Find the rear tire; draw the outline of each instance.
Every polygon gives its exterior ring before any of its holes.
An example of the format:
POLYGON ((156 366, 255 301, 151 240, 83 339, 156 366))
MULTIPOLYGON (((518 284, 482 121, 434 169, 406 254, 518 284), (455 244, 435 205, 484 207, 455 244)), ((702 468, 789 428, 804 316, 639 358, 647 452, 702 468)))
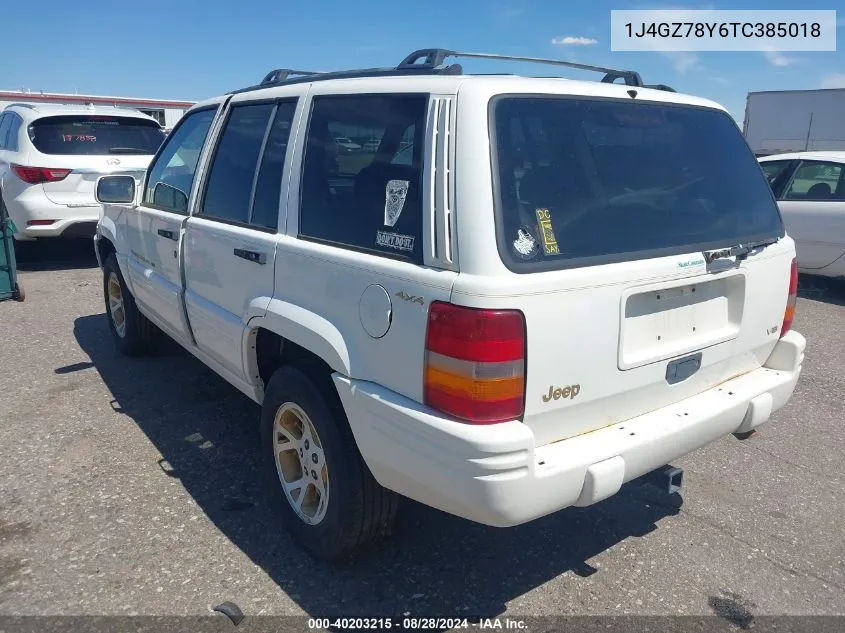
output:
POLYGON ((134 299, 127 287, 114 254, 112 252, 106 259, 103 266, 104 280, 104 295, 106 315, 113 338, 119 351, 128 356, 136 356, 148 353, 155 349, 158 338, 159 330, 138 309, 134 299))
POLYGON ((22 302, 25 300, 25 292, 23 286, 18 282, 16 282, 14 288, 13 292, 12 297, 15 301, 22 302))
POLYGON ((359 452, 341 404, 330 381, 319 382, 296 367, 284 366, 275 372, 266 389, 261 418, 261 451, 265 477, 286 525, 298 545, 319 560, 335 561, 351 557, 372 539, 388 532, 395 519, 399 499, 396 494, 380 486, 374 479, 359 452))

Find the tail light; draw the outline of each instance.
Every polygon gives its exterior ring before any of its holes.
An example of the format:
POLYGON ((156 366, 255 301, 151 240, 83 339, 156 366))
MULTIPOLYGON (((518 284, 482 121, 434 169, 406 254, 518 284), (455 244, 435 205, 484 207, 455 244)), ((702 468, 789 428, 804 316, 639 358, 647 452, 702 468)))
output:
POLYGON ((788 299, 783 321, 780 332, 780 337, 782 337, 790 330, 794 319, 797 299, 798 281, 798 271, 797 262, 794 258, 791 265, 788 299))
POLYGON ((424 381, 424 396, 426 405, 472 424, 491 424, 521 417, 524 410, 525 372, 525 322, 522 312, 511 310, 488 310, 462 307, 442 302, 432 302, 428 317, 424 381))
POLYGON ((19 164, 11 164, 11 168, 20 179, 30 184, 36 184, 61 181, 70 174, 72 170, 68 169, 35 167, 18 165, 19 164))

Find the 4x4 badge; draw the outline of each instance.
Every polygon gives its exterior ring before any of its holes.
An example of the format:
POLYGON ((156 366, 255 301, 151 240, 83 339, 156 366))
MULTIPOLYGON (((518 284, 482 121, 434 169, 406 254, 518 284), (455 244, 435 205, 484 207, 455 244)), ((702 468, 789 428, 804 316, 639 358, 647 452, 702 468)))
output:
POLYGON ((400 291, 395 294, 395 296, 405 301, 407 301, 421 305, 425 305, 423 297, 410 295, 404 291, 400 291))

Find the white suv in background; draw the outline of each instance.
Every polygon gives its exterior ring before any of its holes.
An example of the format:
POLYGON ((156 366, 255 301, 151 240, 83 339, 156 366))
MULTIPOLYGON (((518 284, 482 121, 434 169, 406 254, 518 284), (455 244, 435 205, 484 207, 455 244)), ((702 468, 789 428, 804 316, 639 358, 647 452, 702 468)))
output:
POLYGON ((202 102, 186 113, 153 160, 140 188, 130 176, 103 176, 96 187, 104 208, 95 239, 110 329, 118 349, 129 355, 148 351, 161 329, 262 407, 262 458, 271 490, 295 539, 321 559, 344 557, 389 526, 396 513, 398 494, 483 524, 507 528, 568 507, 592 505, 618 492, 623 484, 658 470, 669 492, 679 481, 669 462, 724 436, 747 437, 790 398, 801 370, 806 340, 791 328, 797 288, 794 242, 787 236, 770 188, 731 116, 715 102, 643 85, 637 73, 615 71, 627 84, 551 78, 469 75, 442 60, 457 53, 437 49, 414 53, 396 68, 307 76, 272 81, 202 102), (352 155, 336 155, 336 136, 348 130, 381 141, 352 155))
POLYGON ((135 110, 112 107, 12 104, 0 112, 0 203, 4 204, 18 231, 15 236, 19 241, 42 237, 90 237, 94 233, 101 207, 95 197, 95 182, 104 174, 136 174, 140 178, 165 137, 160 124, 154 119, 135 110))

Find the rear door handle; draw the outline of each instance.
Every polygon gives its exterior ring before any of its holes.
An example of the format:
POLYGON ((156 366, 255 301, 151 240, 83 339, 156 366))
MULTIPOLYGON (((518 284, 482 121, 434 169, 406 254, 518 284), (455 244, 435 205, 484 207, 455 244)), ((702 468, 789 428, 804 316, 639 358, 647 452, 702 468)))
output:
POLYGON ((178 240, 175 234, 174 231, 165 229, 158 229, 158 235, 174 241, 178 240))
POLYGON ((233 252, 235 256, 242 258, 253 263, 264 264, 266 263, 266 254, 261 252, 235 248, 233 252))

